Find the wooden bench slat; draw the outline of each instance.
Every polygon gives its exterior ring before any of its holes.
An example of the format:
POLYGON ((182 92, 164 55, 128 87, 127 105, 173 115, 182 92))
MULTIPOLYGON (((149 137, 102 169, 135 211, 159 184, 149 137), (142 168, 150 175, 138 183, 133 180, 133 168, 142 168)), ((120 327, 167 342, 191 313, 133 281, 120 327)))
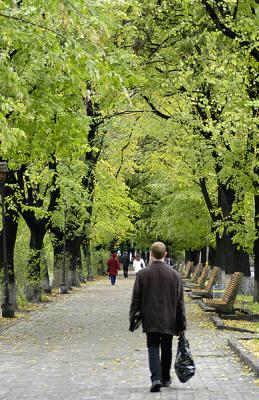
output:
POLYGON ((221 269, 217 267, 213 267, 207 284, 206 285, 204 289, 193 289, 192 291, 193 295, 196 295, 202 297, 210 297, 212 294, 213 285, 216 284, 218 276, 218 274, 220 270, 221 269))
POLYGON ((243 276, 243 273, 239 272, 235 272, 231 277, 230 281, 226 289, 222 298, 223 299, 205 299, 203 300, 205 304, 212 307, 216 309, 216 311, 225 312, 233 312, 234 308, 234 304, 238 291, 241 280, 243 276))

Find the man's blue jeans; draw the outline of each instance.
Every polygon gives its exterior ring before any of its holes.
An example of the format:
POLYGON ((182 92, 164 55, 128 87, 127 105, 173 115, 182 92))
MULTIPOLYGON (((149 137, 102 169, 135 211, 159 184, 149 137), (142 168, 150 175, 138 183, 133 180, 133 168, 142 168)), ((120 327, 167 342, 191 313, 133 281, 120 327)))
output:
POLYGON ((156 332, 147 333, 147 343, 149 362, 149 366, 151 374, 151 381, 159 380, 162 382, 166 382, 170 380, 170 372, 172 361, 172 340, 173 336, 168 334, 164 334, 156 332), (161 360, 160 357, 160 348, 161 350, 161 360))

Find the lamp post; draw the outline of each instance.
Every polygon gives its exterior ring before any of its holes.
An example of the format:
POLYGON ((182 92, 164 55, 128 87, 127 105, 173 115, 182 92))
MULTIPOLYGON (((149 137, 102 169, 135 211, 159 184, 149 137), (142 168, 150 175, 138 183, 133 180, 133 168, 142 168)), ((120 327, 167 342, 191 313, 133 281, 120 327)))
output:
POLYGON ((67 209, 65 205, 64 214, 64 238, 63 247, 62 266, 62 284, 60 285, 59 292, 62 294, 66 294, 68 293, 68 289, 66 283, 66 273, 65 269, 66 259, 66 231, 67 213, 67 209))
POLYGON ((9 285, 8 263, 7 258, 7 246, 6 235, 5 212, 5 186, 6 174, 8 170, 6 162, 0 162, 0 181, 1 187, 2 209, 2 226, 3 248, 3 255, 4 277, 4 301, 2 305, 2 317, 11 318, 15 317, 15 312, 13 304, 10 302, 9 285))

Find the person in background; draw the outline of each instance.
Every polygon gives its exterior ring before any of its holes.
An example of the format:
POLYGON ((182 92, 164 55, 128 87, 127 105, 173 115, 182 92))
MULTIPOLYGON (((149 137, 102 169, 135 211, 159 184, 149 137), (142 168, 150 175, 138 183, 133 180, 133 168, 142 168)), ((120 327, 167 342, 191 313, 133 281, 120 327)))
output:
POLYGON ((151 375, 151 392, 159 392, 162 386, 167 387, 171 384, 171 379, 170 372, 172 360, 172 343, 173 335, 179 336, 183 334, 186 329, 186 323, 182 281, 180 274, 168 267, 164 260, 166 253, 166 249, 164 243, 160 242, 154 242, 151 248, 151 257, 152 261, 148 268, 142 269, 137 273, 132 295, 129 316, 130 323, 132 323, 137 313, 141 313, 143 332, 146 332, 149 364, 151 375), (161 350, 161 359, 160 356, 160 348, 161 350))
POLYGON ((165 262, 170 268, 171 264, 171 258, 170 257, 166 257, 164 261, 165 261, 165 262))
POLYGON ((138 253, 134 259, 133 264, 133 268, 136 274, 141 270, 144 268, 145 268, 145 263, 144 261, 138 253))
POLYGON ((122 256, 121 258, 121 262, 123 266, 123 271, 125 279, 126 278, 128 278, 128 266, 129 268, 130 259, 128 253, 125 251, 122 256))
POLYGON ((112 285, 115 285, 117 275, 120 268, 119 262, 117 258, 117 254, 115 253, 113 253, 109 260, 107 261, 108 269, 107 267, 107 272, 109 275, 111 282, 112 285))

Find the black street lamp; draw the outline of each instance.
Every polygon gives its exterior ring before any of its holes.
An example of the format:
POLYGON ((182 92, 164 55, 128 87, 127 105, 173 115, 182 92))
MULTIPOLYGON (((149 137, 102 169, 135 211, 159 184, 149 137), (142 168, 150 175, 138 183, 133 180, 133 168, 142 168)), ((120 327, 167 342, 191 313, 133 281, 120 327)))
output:
POLYGON ((15 312, 14 305, 10 302, 9 283, 8 263, 7 258, 7 246, 6 235, 5 212, 5 188, 6 174, 8 170, 6 162, 0 162, 0 183, 1 187, 2 209, 2 229, 3 245, 4 279, 4 301, 2 305, 2 317, 9 318, 15 318, 15 312))
POLYGON ((66 284, 66 273, 65 269, 66 265, 66 232, 67 226, 66 228, 67 222, 67 210, 65 206, 64 215, 64 238, 63 247, 62 266, 62 283, 59 288, 59 293, 62 294, 67 294, 68 292, 68 288, 66 284))

